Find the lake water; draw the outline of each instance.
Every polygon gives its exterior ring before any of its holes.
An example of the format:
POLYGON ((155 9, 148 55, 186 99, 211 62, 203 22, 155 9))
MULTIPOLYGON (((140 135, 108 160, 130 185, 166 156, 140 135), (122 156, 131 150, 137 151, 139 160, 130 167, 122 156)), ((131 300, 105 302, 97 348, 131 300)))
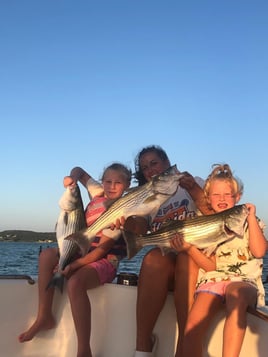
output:
MULTIPOLYGON (((56 246, 56 243, 49 244, 45 243, 11 242, 0 242, 1 255, 0 262, 0 275, 6 275, 4 274, 14 275, 21 274, 25 275, 29 275, 35 278, 38 274, 38 257, 41 249, 45 249, 48 247, 56 246)), ((139 274, 139 272, 143 257, 148 248, 144 248, 142 252, 136 255, 133 259, 129 260, 125 259, 121 262, 119 267, 118 272, 123 272, 139 274)))
MULTIPOLYGON (((38 274, 38 258, 40 250, 48 247, 49 246, 56 246, 56 244, 19 242, 1 242, 0 245, 1 252, 0 265, 0 275, 28 275, 35 279, 38 274)), ((139 273, 143 257, 146 252, 149 248, 145 248, 131 260, 123 259, 119 266, 118 272, 134 273, 138 275, 139 273)), ((264 286, 266 293, 266 305, 268 305, 268 253, 264 258, 263 278, 264 286)))

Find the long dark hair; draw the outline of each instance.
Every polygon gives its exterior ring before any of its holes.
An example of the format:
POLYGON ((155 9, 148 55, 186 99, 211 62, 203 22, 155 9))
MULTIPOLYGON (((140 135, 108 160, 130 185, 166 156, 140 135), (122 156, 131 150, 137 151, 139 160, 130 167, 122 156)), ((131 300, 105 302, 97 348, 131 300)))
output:
POLYGON ((137 154, 134 161, 135 169, 134 177, 138 184, 138 186, 140 186, 146 183, 147 181, 144 176, 144 175, 140 167, 140 163, 141 157, 145 154, 153 152, 154 153, 163 161, 168 161, 169 163, 169 159, 165 151, 159 146, 155 145, 151 145, 144 148, 137 154))

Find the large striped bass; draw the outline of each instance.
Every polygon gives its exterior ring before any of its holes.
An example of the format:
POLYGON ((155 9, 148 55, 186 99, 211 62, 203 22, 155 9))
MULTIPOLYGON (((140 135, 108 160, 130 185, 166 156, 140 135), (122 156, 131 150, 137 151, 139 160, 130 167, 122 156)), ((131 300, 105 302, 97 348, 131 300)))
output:
POLYGON ((157 213, 161 205, 168 200, 171 196, 175 194, 179 185, 179 181, 184 174, 177 171, 176 164, 161 174, 153 176, 151 181, 141 186, 129 190, 125 195, 118 199, 89 227, 67 237, 66 240, 71 240, 77 243, 84 254, 88 251, 90 245, 97 233, 104 229, 109 227, 122 217, 128 218, 128 217, 136 215, 141 216, 150 216, 154 217, 157 213))
POLYGON ((207 216, 198 216, 192 219, 180 220, 173 220, 169 221, 158 230, 154 232, 138 236, 129 231, 124 231, 124 237, 127 244, 127 251, 129 259, 136 255, 144 246, 151 245, 156 245, 161 248, 167 247, 170 248, 170 240, 177 234, 182 235, 185 241, 194 245, 201 249, 205 249, 209 252, 212 252, 219 244, 236 236, 242 237, 245 231, 248 212, 246 205, 238 205, 227 210, 207 216))
POLYGON ((59 262, 58 267, 58 271, 54 275, 46 288, 57 286, 63 292, 64 276, 59 272, 62 270, 72 261, 77 257, 80 251, 78 245, 74 242, 69 240, 65 240, 64 238, 75 232, 80 230, 86 227, 86 223, 83 204, 79 187, 76 183, 76 185, 68 186, 62 196, 59 202, 60 209, 60 213, 56 225, 56 236, 60 254, 59 262))

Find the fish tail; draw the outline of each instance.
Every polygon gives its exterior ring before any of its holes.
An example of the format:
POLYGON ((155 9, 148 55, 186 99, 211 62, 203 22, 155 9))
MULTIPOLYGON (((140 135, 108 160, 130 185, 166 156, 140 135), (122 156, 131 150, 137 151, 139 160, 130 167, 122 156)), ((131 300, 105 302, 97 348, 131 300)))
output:
POLYGON ((46 288, 47 291, 49 288, 53 288, 57 287, 60 291, 62 293, 63 293, 64 279, 64 275, 63 275, 58 272, 54 274, 52 278, 49 282, 46 288))
POLYGON ((136 255, 142 248, 142 246, 138 245, 136 240, 136 236, 133 232, 127 231, 123 231, 123 236, 127 246, 127 255, 128 259, 130 259, 136 255))

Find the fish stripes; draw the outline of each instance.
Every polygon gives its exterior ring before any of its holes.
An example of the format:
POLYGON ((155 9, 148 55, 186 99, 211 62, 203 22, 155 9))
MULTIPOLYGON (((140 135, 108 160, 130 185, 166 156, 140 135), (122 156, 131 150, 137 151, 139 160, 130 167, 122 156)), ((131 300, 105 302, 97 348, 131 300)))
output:
POLYGON ((88 251, 90 245, 97 233, 102 230, 109 227, 122 217, 128 218, 128 217, 137 215, 140 216, 149 216, 154 217, 157 213, 161 205, 168 200, 171 196, 175 194, 179 185, 179 180, 185 175, 179 173, 175 165, 164 172, 162 174, 154 176, 151 181, 142 186, 131 189, 128 193, 114 202, 90 227, 70 235, 66 240, 73 240, 78 244, 82 252, 88 251))
POLYGON ((64 276, 59 272, 62 270, 81 253, 78 245, 74 241, 66 240, 64 238, 75 232, 80 230, 86 227, 86 223, 83 204, 80 190, 77 184, 72 187, 67 187, 59 203, 61 210, 56 225, 56 235, 59 248, 60 255, 58 267, 58 270, 53 276, 46 289, 57 286, 62 293, 63 290, 64 280, 64 276))
POLYGON ((182 235, 185 241, 194 245, 201 249, 207 249, 208 252, 211 252, 221 243, 236 236, 243 236, 245 230, 248 211, 246 205, 239 205, 219 213, 207 216, 199 216, 191 219, 170 221, 163 225, 158 231, 139 236, 135 236, 132 232, 124 231, 124 237, 127 244, 128 258, 132 258, 143 247, 147 245, 156 245, 160 247, 170 247, 170 240, 177 234, 182 235))

